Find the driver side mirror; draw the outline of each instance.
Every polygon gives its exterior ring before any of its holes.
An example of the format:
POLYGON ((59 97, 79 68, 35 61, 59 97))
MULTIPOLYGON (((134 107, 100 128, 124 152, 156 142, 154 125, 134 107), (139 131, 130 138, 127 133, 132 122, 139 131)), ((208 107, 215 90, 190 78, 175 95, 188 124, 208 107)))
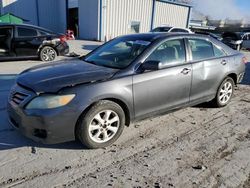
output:
POLYGON ((162 63, 160 61, 151 60, 144 62, 142 65, 142 67, 144 71, 147 70, 152 71, 161 69, 162 65, 162 63))

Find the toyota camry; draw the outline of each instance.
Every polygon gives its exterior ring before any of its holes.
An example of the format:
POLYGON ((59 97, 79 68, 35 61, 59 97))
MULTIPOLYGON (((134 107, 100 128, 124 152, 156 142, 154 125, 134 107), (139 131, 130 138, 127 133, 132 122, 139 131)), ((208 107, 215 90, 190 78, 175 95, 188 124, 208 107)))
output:
POLYGON ((31 139, 44 143, 57 143, 79 139, 87 148, 96 148, 105 147, 115 142, 121 134, 124 128, 132 122, 172 111, 184 107, 196 105, 201 103, 208 102, 218 107, 222 107, 228 104, 232 98, 235 86, 242 80, 244 74, 246 59, 241 53, 230 48, 219 41, 208 36, 194 34, 172 33, 147 33, 143 34, 136 34, 118 37, 106 43, 85 56, 74 60, 68 60, 37 66, 24 71, 17 78, 16 83, 11 90, 8 100, 8 106, 9 120, 14 127, 31 139))

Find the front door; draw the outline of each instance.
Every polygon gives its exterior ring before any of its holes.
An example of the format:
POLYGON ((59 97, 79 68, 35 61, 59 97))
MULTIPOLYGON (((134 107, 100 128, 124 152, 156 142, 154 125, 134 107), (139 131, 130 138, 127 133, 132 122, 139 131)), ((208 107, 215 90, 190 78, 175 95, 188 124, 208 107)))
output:
POLYGON ((0 30, 0 61, 3 58, 7 58, 15 55, 13 53, 12 50, 12 46, 13 32, 13 28, 11 27, 1 27, 0 30))
POLYGON ((38 35, 38 33, 36 29, 25 27, 18 27, 20 26, 16 27, 15 38, 13 42, 13 46, 15 50, 16 55, 21 57, 24 56, 37 56, 37 52, 40 45, 41 45, 41 41, 38 35))
POLYGON ((136 118, 147 115, 153 113, 163 111, 180 106, 189 102, 190 91, 191 83, 191 65, 186 63, 186 59, 184 41, 181 39, 172 40, 166 41, 159 45, 145 61, 158 61, 163 62, 166 66, 166 68, 159 70, 140 73, 133 76, 133 84, 134 100, 135 116, 136 118))

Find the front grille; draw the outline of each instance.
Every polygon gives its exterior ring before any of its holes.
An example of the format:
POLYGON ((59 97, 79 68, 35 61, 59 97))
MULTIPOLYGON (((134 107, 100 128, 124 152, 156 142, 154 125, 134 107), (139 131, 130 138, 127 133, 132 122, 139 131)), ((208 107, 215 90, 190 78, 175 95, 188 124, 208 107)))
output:
POLYGON ((12 94, 11 101, 15 103, 17 105, 21 104, 28 96, 27 94, 22 93, 18 92, 14 92, 16 93, 12 94))

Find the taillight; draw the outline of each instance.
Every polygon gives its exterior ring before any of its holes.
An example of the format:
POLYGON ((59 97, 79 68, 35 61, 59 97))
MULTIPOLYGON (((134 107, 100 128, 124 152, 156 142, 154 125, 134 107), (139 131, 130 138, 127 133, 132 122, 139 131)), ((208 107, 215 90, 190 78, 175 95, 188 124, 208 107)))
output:
POLYGON ((242 63, 246 64, 247 62, 248 64, 248 61, 246 57, 244 56, 242 59, 242 63))
POLYGON ((60 36, 60 40, 62 43, 66 42, 67 39, 65 35, 61 35, 63 36, 60 36))

